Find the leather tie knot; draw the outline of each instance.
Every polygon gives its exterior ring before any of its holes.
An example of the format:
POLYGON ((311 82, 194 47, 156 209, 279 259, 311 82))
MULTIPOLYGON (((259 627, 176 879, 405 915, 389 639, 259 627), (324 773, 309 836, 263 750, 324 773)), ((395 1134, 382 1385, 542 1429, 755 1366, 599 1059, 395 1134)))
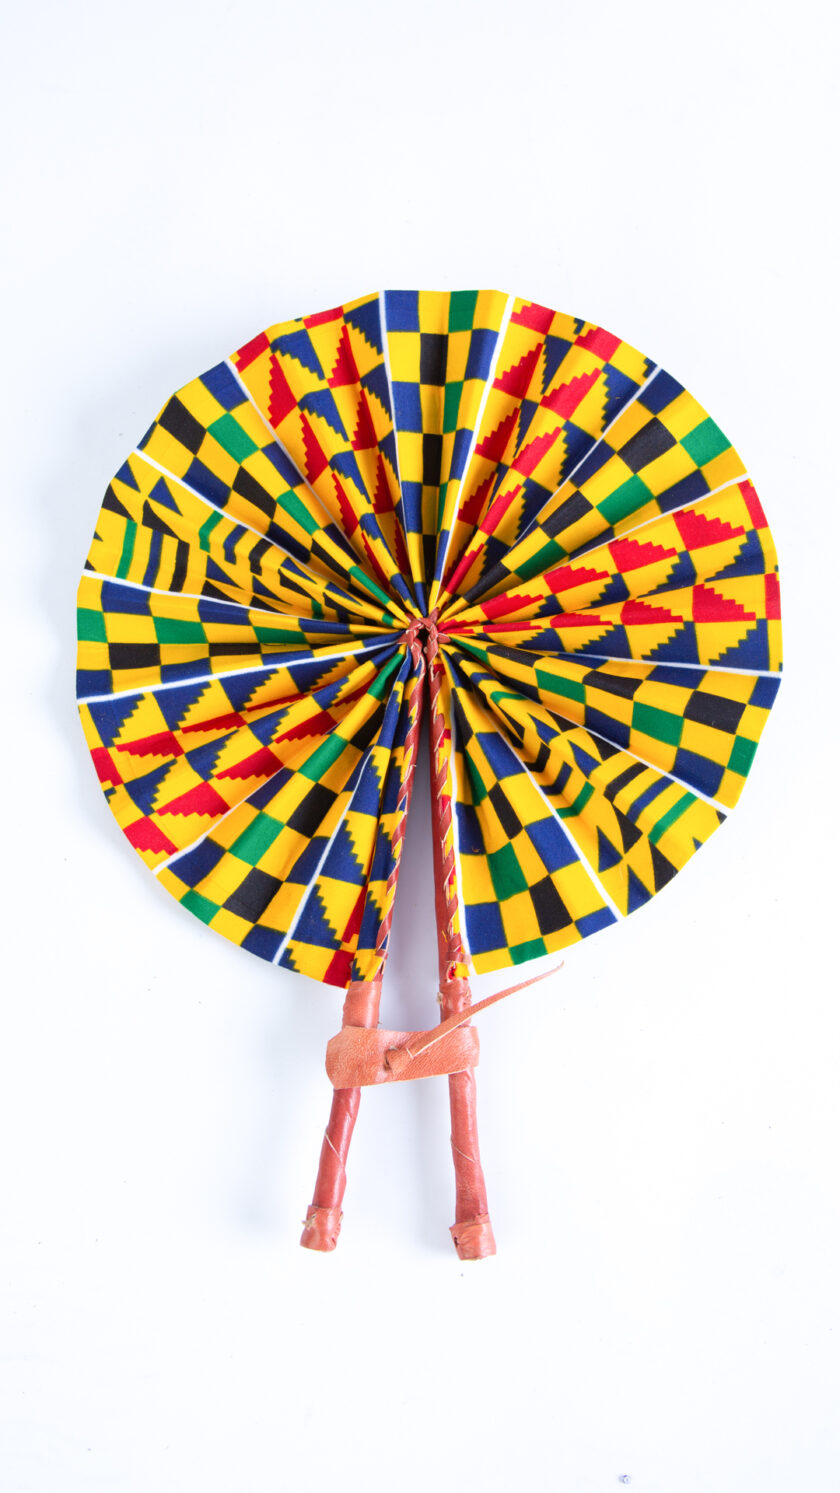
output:
POLYGON ((438 626, 438 611, 435 607, 428 615, 413 620, 402 636, 402 640, 412 651, 416 644, 424 652, 428 663, 434 658, 441 643, 448 641, 448 635, 438 626))

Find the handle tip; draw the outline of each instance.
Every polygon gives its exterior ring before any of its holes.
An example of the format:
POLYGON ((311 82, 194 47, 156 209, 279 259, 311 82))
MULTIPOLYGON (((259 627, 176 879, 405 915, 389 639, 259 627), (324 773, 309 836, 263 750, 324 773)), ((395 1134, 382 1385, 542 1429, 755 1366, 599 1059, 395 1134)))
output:
POLYGON ((452 1225, 450 1231, 459 1259, 464 1260, 477 1260, 493 1256, 496 1252, 496 1246, 489 1214, 483 1214, 452 1225))
POLYGON ((343 1214, 339 1208, 320 1207, 313 1204, 307 1212, 300 1241, 301 1246, 315 1251, 332 1252, 337 1246, 343 1214))

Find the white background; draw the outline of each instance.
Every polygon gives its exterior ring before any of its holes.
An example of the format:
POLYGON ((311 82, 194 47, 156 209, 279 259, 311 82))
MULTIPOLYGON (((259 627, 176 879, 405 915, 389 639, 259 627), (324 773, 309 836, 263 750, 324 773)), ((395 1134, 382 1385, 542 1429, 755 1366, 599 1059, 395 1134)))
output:
MULTIPOLYGON (((4 646, 4 997, 0 1087, 0 1367, 3 1493, 260 1493, 264 1489, 607 1493, 629 1476, 633 1493, 773 1493, 840 1488, 835 913, 837 476, 834 8, 826 3, 356 3, 85 3, 18 6, 7 22, 3 92, 9 297, 3 362, 4 646), (470 1266, 455 1259, 445 1080, 366 1094, 353 1146, 342 1243, 331 1257, 297 1247, 330 1097, 321 1054, 339 1019, 340 995, 239 953, 168 899, 121 838, 94 779, 73 706, 74 592, 105 484, 170 392, 269 324, 383 287, 500 287, 600 322, 656 358, 705 403, 745 456, 781 550, 787 675, 740 806, 714 842, 646 910, 568 953, 562 973, 481 1018, 480 1127, 499 1256, 470 1266)), ((386 1025, 432 1024, 436 973, 425 793, 415 799, 383 1012, 386 1025)))

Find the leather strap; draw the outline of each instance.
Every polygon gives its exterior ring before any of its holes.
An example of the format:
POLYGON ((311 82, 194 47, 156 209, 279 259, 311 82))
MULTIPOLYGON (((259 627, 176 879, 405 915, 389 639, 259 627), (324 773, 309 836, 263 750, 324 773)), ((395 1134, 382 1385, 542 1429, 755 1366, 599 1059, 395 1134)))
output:
MULTIPOLYGON (((389 1067, 397 1073, 410 1062, 414 1062, 436 1044, 446 1039, 448 1035, 471 1021, 472 1017, 512 994, 557 972, 559 966, 507 988, 471 1005, 464 1005, 469 989, 467 980, 453 980, 446 983, 450 1004, 457 1000, 456 1011, 430 1031, 410 1034, 410 1040, 398 1045, 396 1051, 389 1054, 389 1067)), ((441 1072, 460 1071, 456 1069, 442 1069, 441 1072)))
MULTIPOLYGON (((356 1001, 361 1006, 371 999, 374 991, 378 1001, 379 985, 364 986, 359 982, 348 990, 342 1030, 328 1042, 326 1058, 327 1074, 335 1089, 359 1088, 393 1081, 457 1073, 475 1067, 479 1056, 478 1034, 468 1024, 474 1016, 510 995, 545 978, 563 966, 558 966, 494 994, 472 1005, 463 1005, 433 1029, 408 1033, 374 1029, 358 1020, 349 1025, 348 1007, 356 1014, 356 1001)), ((468 981, 448 981, 447 992, 451 1001, 453 992, 448 989, 456 984, 465 988, 454 991, 454 997, 467 999, 468 981)))
POLYGON ((479 1057, 479 1035, 474 1029, 459 1027, 429 1041, 430 1032, 403 1032, 346 1027, 327 1044, 326 1066, 328 1076, 335 1089, 355 1088, 395 1081, 456 1073, 476 1065, 479 1057))

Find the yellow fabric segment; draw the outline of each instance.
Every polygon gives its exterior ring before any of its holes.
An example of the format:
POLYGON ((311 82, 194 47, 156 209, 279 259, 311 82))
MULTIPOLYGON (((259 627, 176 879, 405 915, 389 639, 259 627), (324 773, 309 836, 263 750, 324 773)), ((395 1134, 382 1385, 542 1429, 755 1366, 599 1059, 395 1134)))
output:
MULTIPOLYGON (((181 901, 196 897, 206 902, 208 925, 239 945, 251 934, 253 919, 236 912, 237 891, 246 876, 262 877, 272 894, 260 911, 260 927, 283 936, 285 950, 293 965, 317 980, 327 978, 337 948, 320 945, 308 936, 307 905, 316 902, 318 913, 335 931, 340 959, 360 959, 358 979, 374 978, 382 960, 375 946, 358 947, 364 911, 379 926, 388 902, 387 878, 377 878, 376 850, 383 836, 395 835, 399 814, 384 804, 389 774, 402 781, 406 768, 404 745, 383 738, 381 722, 369 749, 368 768, 378 783, 380 817, 355 810, 352 771, 360 759, 350 743, 332 767, 318 775, 317 786, 331 798, 317 827, 322 869, 316 883, 312 876, 312 834, 296 824, 312 792, 312 778, 298 770, 313 748, 288 755, 284 764, 292 770, 265 808, 242 802, 214 827, 213 840, 224 852, 204 878, 187 883, 180 878, 178 859, 158 873, 161 883, 181 901), (360 879, 356 885, 343 876, 330 875, 329 847, 343 833, 351 844, 360 879)), ((394 687, 402 707, 406 705, 411 681, 399 680, 394 687)), ((358 727, 358 714, 338 728, 349 733, 358 727)))
MULTIPOLYGON (((669 879, 719 826, 720 816, 714 807, 627 752, 612 751, 602 759, 603 744, 581 726, 570 725, 544 708, 481 677, 474 665, 466 663, 463 674, 472 678, 487 707, 484 730, 489 729, 489 716, 517 741, 517 752, 553 808, 561 815, 567 832, 621 912, 629 913, 631 871, 651 896, 659 887, 656 880, 669 879), (654 788, 659 790, 632 821, 627 811, 654 788), (625 787, 615 787, 628 777, 625 787)), ((506 784, 507 797, 521 817, 527 806, 527 773, 506 784)), ((470 719, 469 697, 464 692, 465 712, 470 719)), ((489 852, 500 846, 487 844, 489 852)), ((485 780, 489 791, 493 778, 485 780)), ((573 916, 580 915, 570 903, 573 916)))
POLYGON ((119 469, 104 497, 78 593, 78 696, 84 731, 103 790, 129 842, 188 911, 251 953, 336 985, 381 974, 403 842, 406 788, 423 689, 424 648, 437 702, 434 777, 442 789, 453 974, 501 968, 565 947, 644 905, 684 866, 738 800, 776 693, 782 663, 778 557, 758 496, 728 438, 698 401, 652 360, 598 324, 496 291, 387 291, 274 324, 175 393, 119 469))
MULTIPOLYGON (((138 695, 120 733, 110 745, 109 755, 120 779, 110 798, 111 809, 123 830, 145 821, 159 829, 169 848, 140 851, 153 867, 196 841, 206 831, 208 813, 215 820, 249 797, 264 781, 284 769, 301 775, 284 792, 284 802, 298 802, 311 789, 312 781, 302 770, 320 741, 329 733, 333 747, 340 739, 342 752, 318 774, 317 781, 332 789, 343 787, 362 751, 354 742, 362 727, 380 712, 380 701, 366 691, 380 671, 374 663, 366 662, 347 670, 328 713, 311 699, 283 700, 283 671, 272 673, 262 684, 263 705, 258 692, 251 696, 246 717, 233 718, 220 679, 215 700, 211 683, 201 691, 195 707, 198 723, 170 731, 154 697, 138 695), (142 811, 129 787, 136 778, 147 777, 154 768, 154 790, 147 808, 142 811), (265 717, 277 717, 277 728, 267 744, 252 728, 265 717), (192 764, 191 751, 213 745, 213 769, 192 764), (212 714, 217 703, 220 716, 212 714)), ((91 708, 81 705, 82 723, 90 749, 103 746, 91 708)))
POLYGON ((453 760, 460 801, 472 808, 481 831, 484 850, 477 854, 462 840, 459 846, 462 898, 469 917, 469 908, 497 903, 504 931, 507 959, 496 950, 489 958, 472 948, 472 965, 478 973, 516 963, 515 951, 522 946, 541 941, 545 952, 555 952, 583 937, 577 921, 606 908, 604 898, 582 864, 570 850, 568 863, 549 873, 526 827, 545 819, 551 811, 533 779, 523 772, 503 778, 504 806, 498 796, 498 769, 489 762, 482 743, 482 734, 495 731, 493 719, 475 696, 462 691, 458 696, 464 720, 472 734, 466 743, 462 732, 456 733, 453 760), (549 930, 540 922, 532 893, 535 886, 543 888, 546 880, 561 912, 562 925, 549 930))
MULTIPOLYGON (((304 478, 316 507, 342 532, 360 564, 387 590, 398 573, 396 562, 404 545, 397 475, 380 446, 394 429, 382 382, 371 381, 372 372, 384 369, 384 357, 346 319, 346 314, 377 299, 367 296, 349 306, 321 317, 297 319, 268 328, 260 340, 265 344, 253 358, 243 349, 232 360, 238 376, 278 441, 304 478)), ((406 621, 413 609, 393 596, 394 613, 406 621)))

